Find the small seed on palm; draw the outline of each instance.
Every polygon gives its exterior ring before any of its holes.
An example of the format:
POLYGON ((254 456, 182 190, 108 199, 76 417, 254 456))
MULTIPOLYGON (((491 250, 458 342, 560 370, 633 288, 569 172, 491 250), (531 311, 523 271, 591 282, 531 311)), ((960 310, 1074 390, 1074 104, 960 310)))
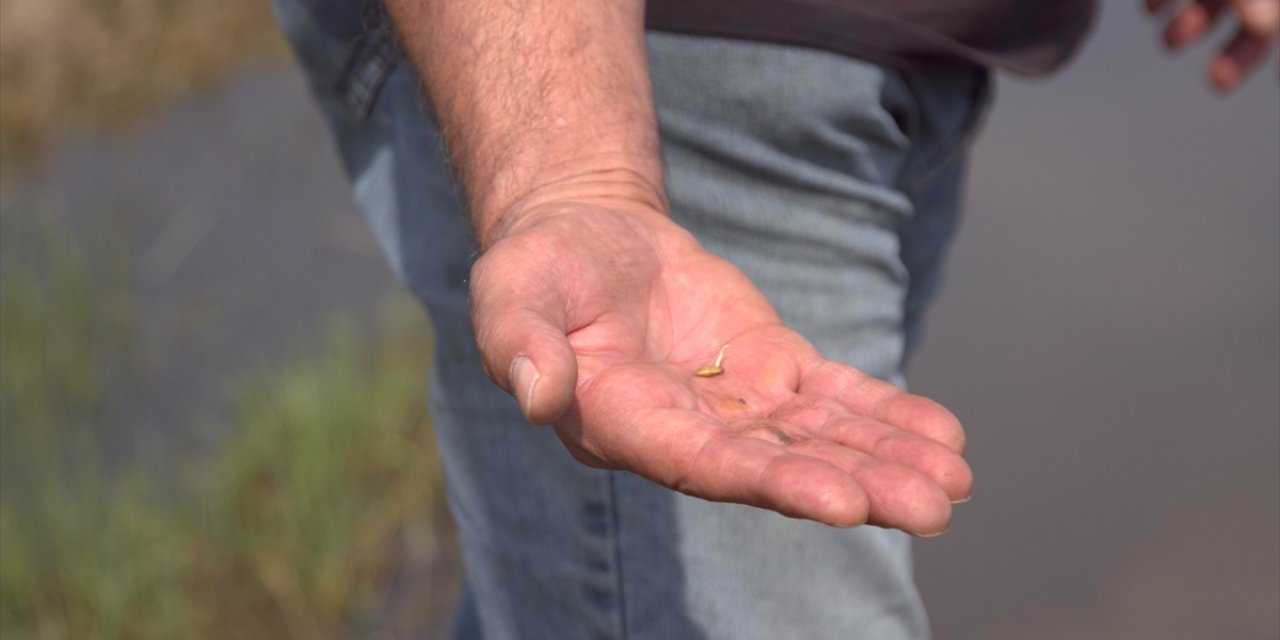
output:
POLYGON ((725 350, 731 345, 725 344, 721 349, 714 364, 701 367, 695 371, 695 375, 701 377, 710 377, 722 374, 725 371, 721 365, 724 355, 725 350))

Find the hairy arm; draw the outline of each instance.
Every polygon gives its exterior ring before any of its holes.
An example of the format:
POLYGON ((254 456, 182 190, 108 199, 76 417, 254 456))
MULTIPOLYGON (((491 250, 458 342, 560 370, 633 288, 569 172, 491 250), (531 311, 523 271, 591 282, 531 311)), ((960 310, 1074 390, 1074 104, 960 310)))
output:
POLYGON ((630 209, 665 212, 657 133, 643 38, 643 0, 549 0, 478 0, 454 1, 388 0, 387 5, 437 109, 483 250, 518 220, 512 218, 545 202, 568 199, 630 209))

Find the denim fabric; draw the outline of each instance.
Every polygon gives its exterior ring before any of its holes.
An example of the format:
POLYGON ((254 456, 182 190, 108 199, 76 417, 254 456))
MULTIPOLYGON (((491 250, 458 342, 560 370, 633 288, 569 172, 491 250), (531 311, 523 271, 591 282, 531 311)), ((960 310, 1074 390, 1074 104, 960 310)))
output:
MULTIPOLYGON (((461 639, 717 640, 859 638, 890 640, 929 636, 923 607, 912 581, 909 537, 871 527, 841 530, 738 505, 712 503, 670 492, 628 473, 589 469, 572 460, 552 432, 525 424, 514 401, 487 381, 481 369, 468 320, 467 275, 475 254, 473 237, 448 175, 440 134, 409 65, 395 58, 392 42, 369 44, 370 33, 325 28, 314 0, 273 0, 278 14, 330 122, 360 205, 398 277, 426 304, 438 338, 430 390, 434 422, 468 578, 455 635, 461 639)), ((905 350, 937 281, 942 251, 956 220, 964 145, 979 118, 987 84, 985 72, 959 63, 898 73, 836 55, 797 48, 666 34, 648 35, 672 214, 711 250, 739 265, 775 304, 784 318, 828 355, 900 384, 905 350)))

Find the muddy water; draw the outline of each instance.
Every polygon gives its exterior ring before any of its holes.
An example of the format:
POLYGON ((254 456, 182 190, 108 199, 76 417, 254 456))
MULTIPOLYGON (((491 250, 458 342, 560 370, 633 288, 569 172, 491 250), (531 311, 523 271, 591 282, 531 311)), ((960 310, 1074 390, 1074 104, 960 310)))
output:
POLYGON ((173 107, 131 131, 88 138, 66 135, 36 183, 6 192, 6 211, 54 213, 81 235, 129 254, 126 275, 136 287, 140 377, 135 387, 119 390, 130 395, 115 440, 122 449, 158 462, 177 452, 218 442, 228 407, 226 382, 260 370, 317 342, 323 325, 340 312, 367 319, 392 285, 371 239, 359 219, 318 115, 311 108, 302 80, 290 68, 280 65, 245 73, 211 96, 173 107), (200 430, 182 430, 195 416, 200 430))
MULTIPOLYGON (((1004 83, 972 168, 968 218, 952 257, 953 270, 912 373, 913 386, 953 407, 968 425, 979 489, 973 502, 960 508, 951 534, 919 544, 918 574, 940 639, 1260 639, 1280 636, 1280 185, 1280 108, 1273 68, 1238 95, 1222 100, 1204 90, 1199 75, 1204 51, 1173 62, 1156 53, 1154 33, 1127 3, 1112 4, 1086 54, 1065 75, 1045 84, 1004 83)), ((177 107, 128 135, 66 142, 28 197, 53 205, 82 226, 101 216, 134 247, 148 377, 136 395, 129 439, 151 455, 217 440, 217 433, 174 434, 171 426, 194 414, 226 411, 216 380, 298 352, 333 310, 365 313, 392 285, 358 219, 320 123, 295 73, 273 67, 244 74, 214 97, 177 107)))

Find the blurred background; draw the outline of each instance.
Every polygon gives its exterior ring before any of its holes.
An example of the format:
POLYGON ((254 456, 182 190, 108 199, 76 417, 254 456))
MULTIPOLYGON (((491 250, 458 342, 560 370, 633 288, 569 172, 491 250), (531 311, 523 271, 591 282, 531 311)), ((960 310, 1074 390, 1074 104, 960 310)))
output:
MULTIPOLYGON (((459 571, 422 392, 430 341, 426 320, 393 284, 357 214, 322 123, 260 0, 0 0, 0 636, 10 638, 436 638, 446 626, 459 571)), ((1275 639, 1280 635, 1280 108, 1274 61, 1243 90, 1223 98, 1204 87, 1207 46, 1168 57, 1135 2, 1108 3, 1088 47, 1067 71, 1044 83, 1005 79, 973 161, 966 225, 952 254, 950 279, 910 373, 914 389, 950 405, 967 424, 979 487, 947 536, 919 542, 917 571, 938 639, 1275 639)))

